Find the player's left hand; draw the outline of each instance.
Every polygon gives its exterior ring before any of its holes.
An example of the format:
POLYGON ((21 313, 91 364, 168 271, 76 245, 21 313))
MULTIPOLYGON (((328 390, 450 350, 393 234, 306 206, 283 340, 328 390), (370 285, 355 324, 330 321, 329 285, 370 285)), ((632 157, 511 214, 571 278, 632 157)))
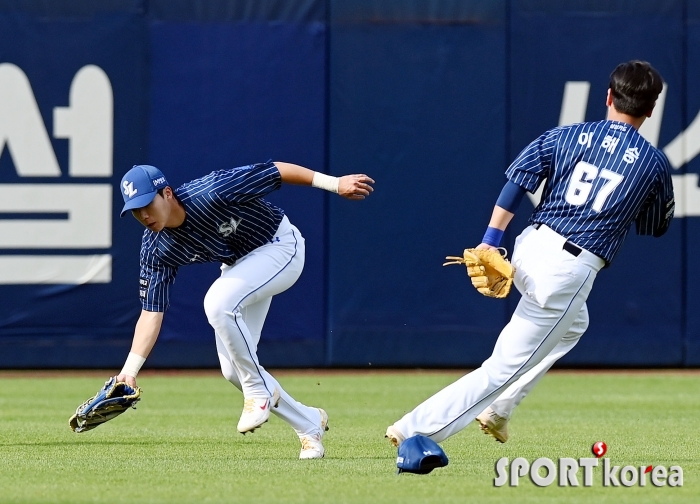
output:
POLYGON ((338 193, 339 195, 348 199, 355 200, 365 199, 373 190, 372 184, 375 182, 372 178, 364 174, 355 174, 339 177, 338 193))
POLYGON ((126 383, 130 386, 133 387, 137 387, 136 378, 129 375, 123 374, 121 374, 115 377, 115 378, 117 382, 121 382, 126 383))
POLYGON ((128 409, 133 408, 140 399, 141 392, 140 388, 131 386, 124 382, 117 381, 117 377, 112 377, 105 382, 101 390, 94 396, 88 399, 79 406, 73 416, 69 420, 69 426, 74 432, 79 433, 93 429, 121 414, 128 409))
POLYGON ((465 249, 462 257, 452 256, 447 256, 443 266, 454 264, 464 264, 467 269, 467 273, 474 287, 484 296, 498 298, 504 298, 509 294, 513 281, 515 269, 512 265, 499 250, 483 243, 475 248, 465 249))

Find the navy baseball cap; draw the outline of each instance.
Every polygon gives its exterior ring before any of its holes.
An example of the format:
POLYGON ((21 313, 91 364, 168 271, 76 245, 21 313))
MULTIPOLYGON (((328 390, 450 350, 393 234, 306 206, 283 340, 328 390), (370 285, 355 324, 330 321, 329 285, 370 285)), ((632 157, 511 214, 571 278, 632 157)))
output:
POLYGON ((417 435, 404 440, 399 447, 397 461, 398 473, 406 472, 418 474, 429 474, 433 469, 448 466, 448 458, 445 453, 439 445, 428 437, 417 435))
POLYGON ((154 166, 146 165, 136 165, 124 175, 121 181, 120 188, 125 204, 120 214, 121 218, 129 210, 145 207, 152 202, 156 195, 158 190, 163 188, 169 185, 162 172, 154 166))

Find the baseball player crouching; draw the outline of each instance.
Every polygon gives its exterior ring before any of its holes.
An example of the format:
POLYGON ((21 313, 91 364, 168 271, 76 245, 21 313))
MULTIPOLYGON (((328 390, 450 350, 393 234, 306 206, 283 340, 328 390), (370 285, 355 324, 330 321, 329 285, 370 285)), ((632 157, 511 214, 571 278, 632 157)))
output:
POLYGON ((385 436, 395 445, 418 433, 439 442, 455 434, 477 419, 485 432, 504 443, 508 438, 507 423, 513 410, 554 363, 574 347, 588 326, 587 299, 598 272, 612 262, 633 222, 638 234, 659 237, 667 231, 674 213, 674 197, 670 165, 664 153, 651 145, 637 131, 650 115, 663 86, 662 77, 645 61, 630 61, 617 66, 611 75, 606 102, 608 119, 553 128, 536 139, 521 152, 506 171, 507 181, 497 201, 487 230, 478 249, 496 249, 526 190, 534 194, 541 183, 545 183, 542 199, 529 219, 529 226, 516 238, 512 261, 515 268, 514 284, 522 295, 510 321, 501 332, 491 356, 477 369, 435 394, 388 428, 385 436))
POLYGON ((323 458, 324 454, 322 439, 327 428, 328 416, 324 410, 304 405, 294 400, 260 364, 256 352, 262 329, 273 296, 291 287, 302 273, 305 257, 305 240, 282 210, 263 199, 265 195, 280 188, 282 183, 313 186, 333 192, 352 200, 364 200, 373 190, 371 178, 361 173, 334 178, 291 163, 268 162, 214 172, 173 189, 159 169, 148 165, 136 165, 123 176, 121 183, 124 205, 121 215, 129 211, 146 229, 143 235, 140 256, 140 295, 142 310, 136 325, 131 350, 117 379, 135 387, 137 374, 156 342, 169 301, 169 291, 179 267, 195 263, 222 262, 220 277, 211 285, 204 299, 206 315, 215 332, 216 345, 223 376, 243 392, 244 406, 238 425, 238 431, 244 434, 253 431, 267 421, 272 412, 291 425, 301 440, 301 459, 323 458))

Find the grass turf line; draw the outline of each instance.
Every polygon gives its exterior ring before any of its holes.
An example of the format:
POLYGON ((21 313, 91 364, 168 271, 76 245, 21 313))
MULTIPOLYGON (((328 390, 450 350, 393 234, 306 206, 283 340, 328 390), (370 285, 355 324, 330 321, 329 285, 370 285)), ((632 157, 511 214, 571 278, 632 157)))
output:
POLYGON ((317 372, 299 374, 279 373, 280 382, 297 400, 328 410, 331 428, 324 441, 328 455, 322 460, 298 461, 299 442, 292 430, 275 416, 257 432, 242 437, 235 429, 243 402, 240 393, 220 376, 145 375, 138 381, 144 392, 139 407, 90 432, 75 434, 69 430, 67 419, 81 402, 100 388, 102 381, 93 377, 59 376, 47 378, 0 378, 0 503, 172 503, 291 502, 387 503, 538 502, 700 502, 700 441, 700 382, 698 375, 668 372, 640 373, 549 373, 517 410, 509 426, 512 438, 503 445, 482 434, 475 424, 442 443, 451 463, 427 476, 395 475, 395 449, 382 437, 386 427, 425 398, 462 375, 456 372, 336 373, 317 372), (684 487, 602 487, 601 468, 596 469, 593 487, 536 487, 525 476, 517 487, 493 487, 494 463, 501 457, 534 459, 540 457, 590 457, 590 446, 597 440, 605 441, 613 465, 682 465, 684 472, 684 487))

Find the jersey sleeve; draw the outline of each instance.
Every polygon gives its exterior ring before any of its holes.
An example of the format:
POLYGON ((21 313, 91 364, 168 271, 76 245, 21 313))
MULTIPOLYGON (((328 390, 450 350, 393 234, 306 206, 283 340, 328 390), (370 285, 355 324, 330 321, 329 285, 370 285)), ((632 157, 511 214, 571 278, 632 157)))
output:
POLYGON ((515 213, 521 202, 526 192, 525 188, 511 181, 507 181, 502 190, 495 204, 509 212, 515 213))
POLYGON ((674 214, 675 206, 672 178, 670 172, 670 165, 664 154, 660 153, 660 171, 659 180, 655 191, 650 195, 642 209, 635 219, 635 225, 637 234, 642 235, 650 235, 656 237, 662 236, 668 229, 674 214))
POLYGON ((535 193, 541 182, 549 176, 553 153, 559 130, 555 128, 546 132, 532 142, 524 149, 520 153, 511 164, 506 171, 506 176, 508 180, 522 187, 531 193, 535 193))
POLYGON ((170 287, 174 282, 177 272, 177 268, 166 264, 159 258, 157 247, 157 238, 155 233, 149 233, 147 230, 143 237, 140 259, 139 296, 143 309, 147 311, 159 312, 163 312, 169 307, 169 293, 170 287))
POLYGON ((279 170, 271 160, 267 162, 255 164, 218 172, 217 192, 227 203, 236 204, 245 203, 260 198, 281 187, 282 181, 279 170))

